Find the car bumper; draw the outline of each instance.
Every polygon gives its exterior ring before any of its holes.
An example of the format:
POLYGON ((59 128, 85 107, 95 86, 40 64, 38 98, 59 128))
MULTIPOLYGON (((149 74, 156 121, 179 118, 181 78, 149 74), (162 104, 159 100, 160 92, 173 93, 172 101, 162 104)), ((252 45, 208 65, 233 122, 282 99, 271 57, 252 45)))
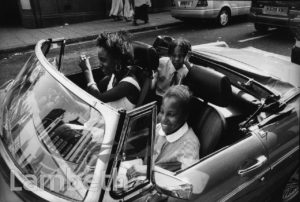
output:
POLYGON ((249 17, 250 21, 255 22, 253 23, 265 24, 270 26, 279 27, 287 27, 292 28, 298 26, 299 28, 300 20, 300 16, 290 19, 287 17, 281 17, 275 16, 277 17, 271 16, 262 15, 258 14, 250 13, 249 17))
POLYGON ((277 17, 271 16, 270 16, 255 14, 251 13, 249 16, 250 20, 251 21, 255 23, 264 24, 271 26, 278 27, 289 27, 289 21, 287 17, 281 17, 275 16, 277 17))
POLYGON ((195 18, 210 19, 215 18, 217 17, 219 12, 218 10, 208 9, 203 10, 199 9, 172 9, 171 11, 171 15, 175 18, 195 18))

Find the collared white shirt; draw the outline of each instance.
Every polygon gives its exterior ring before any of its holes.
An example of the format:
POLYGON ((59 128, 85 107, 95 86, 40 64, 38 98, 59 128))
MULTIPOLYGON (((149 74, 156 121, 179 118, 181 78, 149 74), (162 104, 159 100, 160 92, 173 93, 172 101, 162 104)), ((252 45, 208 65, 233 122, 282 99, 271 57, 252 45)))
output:
POLYGON ((171 171, 179 169, 178 165, 183 169, 191 165, 196 162, 199 158, 200 144, 198 139, 193 130, 189 127, 187 123, 183 123, 185 124, 172 134, 166 135, 162 129, 161 124, 157 124, 157 129, 156 127, 157 134, 155 143, 154 148, 153 158, 156 165, 161 166, 166 169, 171 171))
POLYGON ((171 143, 176 141, 182 137, 189 129, 188 124, 186 123, 184 123, 183 126, 173 133, 168 135, 166 135, 164 131, 162 129, 161 124, 158 132, 158 135, 165 136, 166 136, 166 140, 171 143))
POLYGON ((155 85, 156 89, 156 94, 160 96, 164 96, 163 95, 171 85, 172 79, 175 71, 177 71, 177 79, 178 83, 176 84, 180 84, 183 78, 187 75, 188 71, 188 69, 185 65, 177 70, 175 68, 170 58, 168 57, 161 57, 159 61, 159 66, 156 73, 155 73, 152 86, 154 87, 155 85))

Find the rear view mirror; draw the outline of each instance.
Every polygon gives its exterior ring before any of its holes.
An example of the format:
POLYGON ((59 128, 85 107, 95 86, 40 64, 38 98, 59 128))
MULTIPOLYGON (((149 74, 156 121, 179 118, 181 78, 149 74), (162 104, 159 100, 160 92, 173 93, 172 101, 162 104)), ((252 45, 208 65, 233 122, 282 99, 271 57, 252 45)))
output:
POLYGON ((153 172, 153 178, 156 190, 160 193, 169 196, 181 199, 188 200, 190 199, 192 193, 193 185, 189 183, 173 175, 173 173, 158 167, 155 167, 154 171, 153 172))

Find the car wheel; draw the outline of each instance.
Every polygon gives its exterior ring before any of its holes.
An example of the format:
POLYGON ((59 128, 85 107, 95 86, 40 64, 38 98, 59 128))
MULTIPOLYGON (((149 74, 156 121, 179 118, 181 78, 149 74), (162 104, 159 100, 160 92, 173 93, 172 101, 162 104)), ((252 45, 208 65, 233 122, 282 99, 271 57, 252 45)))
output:
POLYGON ((219 14, 217 20, 219 25, 223 27, 224 27, 228 25, 230 20, 230 11, 229 13, 228 9, 222 9, 219 14))
POLYGON ((298 202, 299 196, 299 168, 297 168, 297 170, 292 174, 284 188, 282 194, 282 202, 293 202, 297 200, 298 202))
POLYGON ((255 29, 259 32, 267 32, 269 28, 267 25, 255 23, 254 24, 255 29))

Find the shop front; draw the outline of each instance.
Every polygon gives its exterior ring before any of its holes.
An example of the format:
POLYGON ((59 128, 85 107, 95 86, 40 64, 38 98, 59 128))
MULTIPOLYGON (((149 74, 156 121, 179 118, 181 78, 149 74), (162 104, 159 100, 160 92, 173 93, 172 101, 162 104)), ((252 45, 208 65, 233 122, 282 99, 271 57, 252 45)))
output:
POLYGON ((106 1, 104 0, 48 0, 19 0, 19 7, 22 24, 24 27, 29 28, 47 27, 57 25, 61 25, 81 22, 94 20, 98 19, 105 18, 105 13, 106 7, 105 5, 106 1))
MULTIPOLYGON (((15 12, 17 13, 13 16, 18 16, 19 24, 21 21, 22 26, 26 28, 38 28, 63 25, 95 20, 109 18, 109 13, 111 5, 111 0, 44 0, 5 0, 3 1, 15 2, 14 7, 15 12)), ((149 9, 149 13, 165 11, 169 9, 171 5, 172 0, 168 0, 164 1, 160 0, 151 0, 153 6, 149 9)), ((7 19, 7 16, 2 16, 2 18, 7 19)), ((11 8, 7 10, 11 10, 11 8)))

